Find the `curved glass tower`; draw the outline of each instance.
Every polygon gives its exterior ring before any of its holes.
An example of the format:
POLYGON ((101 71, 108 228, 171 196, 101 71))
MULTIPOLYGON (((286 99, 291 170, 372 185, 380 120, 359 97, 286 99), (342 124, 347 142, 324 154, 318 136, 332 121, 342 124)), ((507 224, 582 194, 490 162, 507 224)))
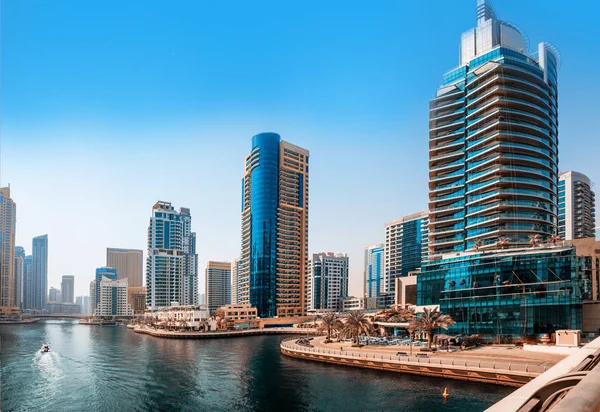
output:
POLYGON ((252 138, 252 150, 246 159, 244 176, 242 182, 242 237, 237 290, 239 303, 248 303, 257 308, 259 317, 290 316, 305 314, 305 286, 308 264, 308 151, 281 140, 277 133, 261 133, 252 138))
POLYGON ((461 42, 460 67, 445 74, 443 84, 430 104, 430 185, 430 249, 435 254, 463 251, 474 248, 528 244, 531 236, 538 235, 542 238, 556 233, 558 166, 557 72, 560 59, 558 51, 548 43, 539 44, 537 53, 527 54, 528 38, 519 28, 498 18, 489 1, 477 0, 477 27, 463 34, 461 42))

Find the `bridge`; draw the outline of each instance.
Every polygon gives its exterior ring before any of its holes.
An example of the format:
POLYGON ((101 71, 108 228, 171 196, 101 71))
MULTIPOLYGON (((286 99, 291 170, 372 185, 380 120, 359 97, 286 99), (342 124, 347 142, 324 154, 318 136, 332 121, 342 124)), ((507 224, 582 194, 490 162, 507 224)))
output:
POLYGON ((89 316, 78 314, 24 314, 22 315, 23 319, 31 319, 35 318, 44 319, 84 319, 88 317, 89 316))

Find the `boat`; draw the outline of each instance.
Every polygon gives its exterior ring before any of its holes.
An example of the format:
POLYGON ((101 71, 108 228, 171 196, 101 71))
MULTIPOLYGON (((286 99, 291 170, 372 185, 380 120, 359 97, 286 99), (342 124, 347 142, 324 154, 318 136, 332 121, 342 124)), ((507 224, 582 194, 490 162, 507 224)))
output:
POLYGON ((43 353, 46 353, 50 351, 49 345, 45 343, 42 346, 40 351, 43 353))

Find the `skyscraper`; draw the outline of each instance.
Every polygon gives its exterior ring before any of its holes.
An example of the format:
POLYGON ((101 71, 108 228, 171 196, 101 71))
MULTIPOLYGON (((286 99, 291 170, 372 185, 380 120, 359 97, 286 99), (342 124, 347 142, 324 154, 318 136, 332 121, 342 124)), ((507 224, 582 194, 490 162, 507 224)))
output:
POLYGON ((240 260, 241 259, 237 258, 231 263, 231 304, 238 304, 238 279, 240 260))
POLYGON ((60 302, 62 301, 60 289, 54 288, 55 287, 50 287, 49 291, 48 302, 54 302, 52 303, 60 302))
POLYGON ((231 304, 231 262, 222 262, 208 261, 205 272, 205 282, 206 304, 209 311, 213 311, 224 305, 231 304))
POLYGON ((429 198, 430 222, 429 247, 434 255, 488 246, 494 248, 500 241, 516 246, 527 245, 532 235, 548 236, 555 232, 557 223, 558 141, 557 73, 560 63, 560 55, 556 48, 548 43, 540 43, 535 53, 529 55, 527 35, 514 25, 499 19, 489 1, 477 0, 477 27, 462 34, 459 67, 444 75, 443 84, 430 104, 429 141, 429 198))
POLYGON ((147 293, 147 307, 151 309, 178 304, 190 305, 198 304, 197 256, 196 251, 196 234, 191 231, 191 219, 190 210, 182 207, 178 213, 169 202, 158 201, 154 206, 148 232, 148 251, 146 277, 147 293))
POLYGON ((308 282, 311 293, 310 300, 310 309, 317 310, 341 310, 341 306, 342 300, 348 296, 349 257, 345 254, 321 253, 317 254, 313 254, 310 274, 308 282))
POLYGON ((110 279, 104 276, 102 276, 99 283, 99 291, 98 300, 96 306, 96 316, 133 316, 133 311, 128 301, 128 286, 127 279, 110 279))
POLYGON ((386 294, 393 295, 395 286, 395 278, 408 276, 409 273, 421 267, 423 261, 425 260, 423 244, 428 235, 427 226, 428 212, 419 212, 385 224, 386 239, 385 242, 385 265, 384 290, 386 294))
POLYGON ((96 303, 97 302, 96 297, 96 280, 92 280, 90 283, 89 295, 89 299, 88 314, 93 316, 95 315, 96 303))
POLYGON ((74 275, 63 275, 62 278, 61 288, 62 296, 62 303, 73 303, 74 299, 74 275))
POLYGON ((558 235, 563 239, 569 240, 582 238, 595 237, 595 195, 591 188, 591 182, 588 177, 580 173, 572 171, 568 171, 559 175, 558 192, 559 203, 558 216, 558 235))
POLYGON ((106 266, 117 269, 118 277, 120 279, 127 278, 129 287, 141 287, 143 284, 143 251, 135 249, 107 248, 106 266))
POLYGON ((15 291, 14 289, 15 299, 15 306, 21 308, 23 303, 23 293, 24 271, 25 253, 24 248, 20 246, 16 246, 15 249, 14 277, 15 291))
POLYGON ((242 230, 241 251, 238 281, 238 303, 248 303, 257 308, 259 317, 294 316, 305 314, 305 285, 308 267, 308 212, 309 174, 308 169, 309 155, 308 151, 284 141, 276 133, 262 133, 252 137, 252 150, 245 160, 245 170, 242 182, 242 230))
POLYGON ((24 257, 23 270, 23 284, 22 289, 23 293, 22 298, 22 309, 26 309, 30 310, 33 309, 34 299, 34 290, 33 267, 33 255, 28 255, 24 257))
POLYGON ((48 235, 42 235, 33 238, 32 245, 32 278, 33 286, 32 291, 33 295, 32 300, 32 309, 37 310, 45 310, 48 296, 47 274, 48 260, 48 235))
POLYGON ((93 297, 92 302, 92 314, 94 314, 98 304, 100 301, 100 294, 101 282, 103 278, 111 280, 118 280, 118 273, 115 268, 107 267, 101 267, 96 269, 95 276, 93 283, 94 291, 90 290, 90 296, 93 297))
POLYGON ((0 313, 7 315, 13 315, 19 312, 19 307, 15 300, 15 279, 14 275, 15 255, 16 208, 16 204, 10 197, 10 187, 4 187, 0 189, 0 313))
POLYGON ((384 275, 385 271, 385 248, 383 243, 379 243, 365 248, 364 267, 364 281, 365 287, 363 296, 371 298, 380 297, 385 291, 384 275))

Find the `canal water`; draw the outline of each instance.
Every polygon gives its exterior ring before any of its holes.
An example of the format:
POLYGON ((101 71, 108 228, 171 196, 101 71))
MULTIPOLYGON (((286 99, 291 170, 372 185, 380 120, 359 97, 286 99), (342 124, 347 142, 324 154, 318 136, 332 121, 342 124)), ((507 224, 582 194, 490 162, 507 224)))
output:
POLYGON ((306 411, 332 411, 337 412, 360 411, 481 411, 513 391, 505 387, 330 365, 288 358, 280 354, 279 345, 284 336, 260 336, 226 339, 194 340, 168 340, 135 333, 123 326, 107 327, 80 325, 73 321, 48 321, 23 325, 0 325, 1 411, 306 411), (49 343, 52 351, 43 355, 39 350, 44 342, 49 343), (445 403, 441 395, 445 386, 449 389, 450 397, 445 403))

